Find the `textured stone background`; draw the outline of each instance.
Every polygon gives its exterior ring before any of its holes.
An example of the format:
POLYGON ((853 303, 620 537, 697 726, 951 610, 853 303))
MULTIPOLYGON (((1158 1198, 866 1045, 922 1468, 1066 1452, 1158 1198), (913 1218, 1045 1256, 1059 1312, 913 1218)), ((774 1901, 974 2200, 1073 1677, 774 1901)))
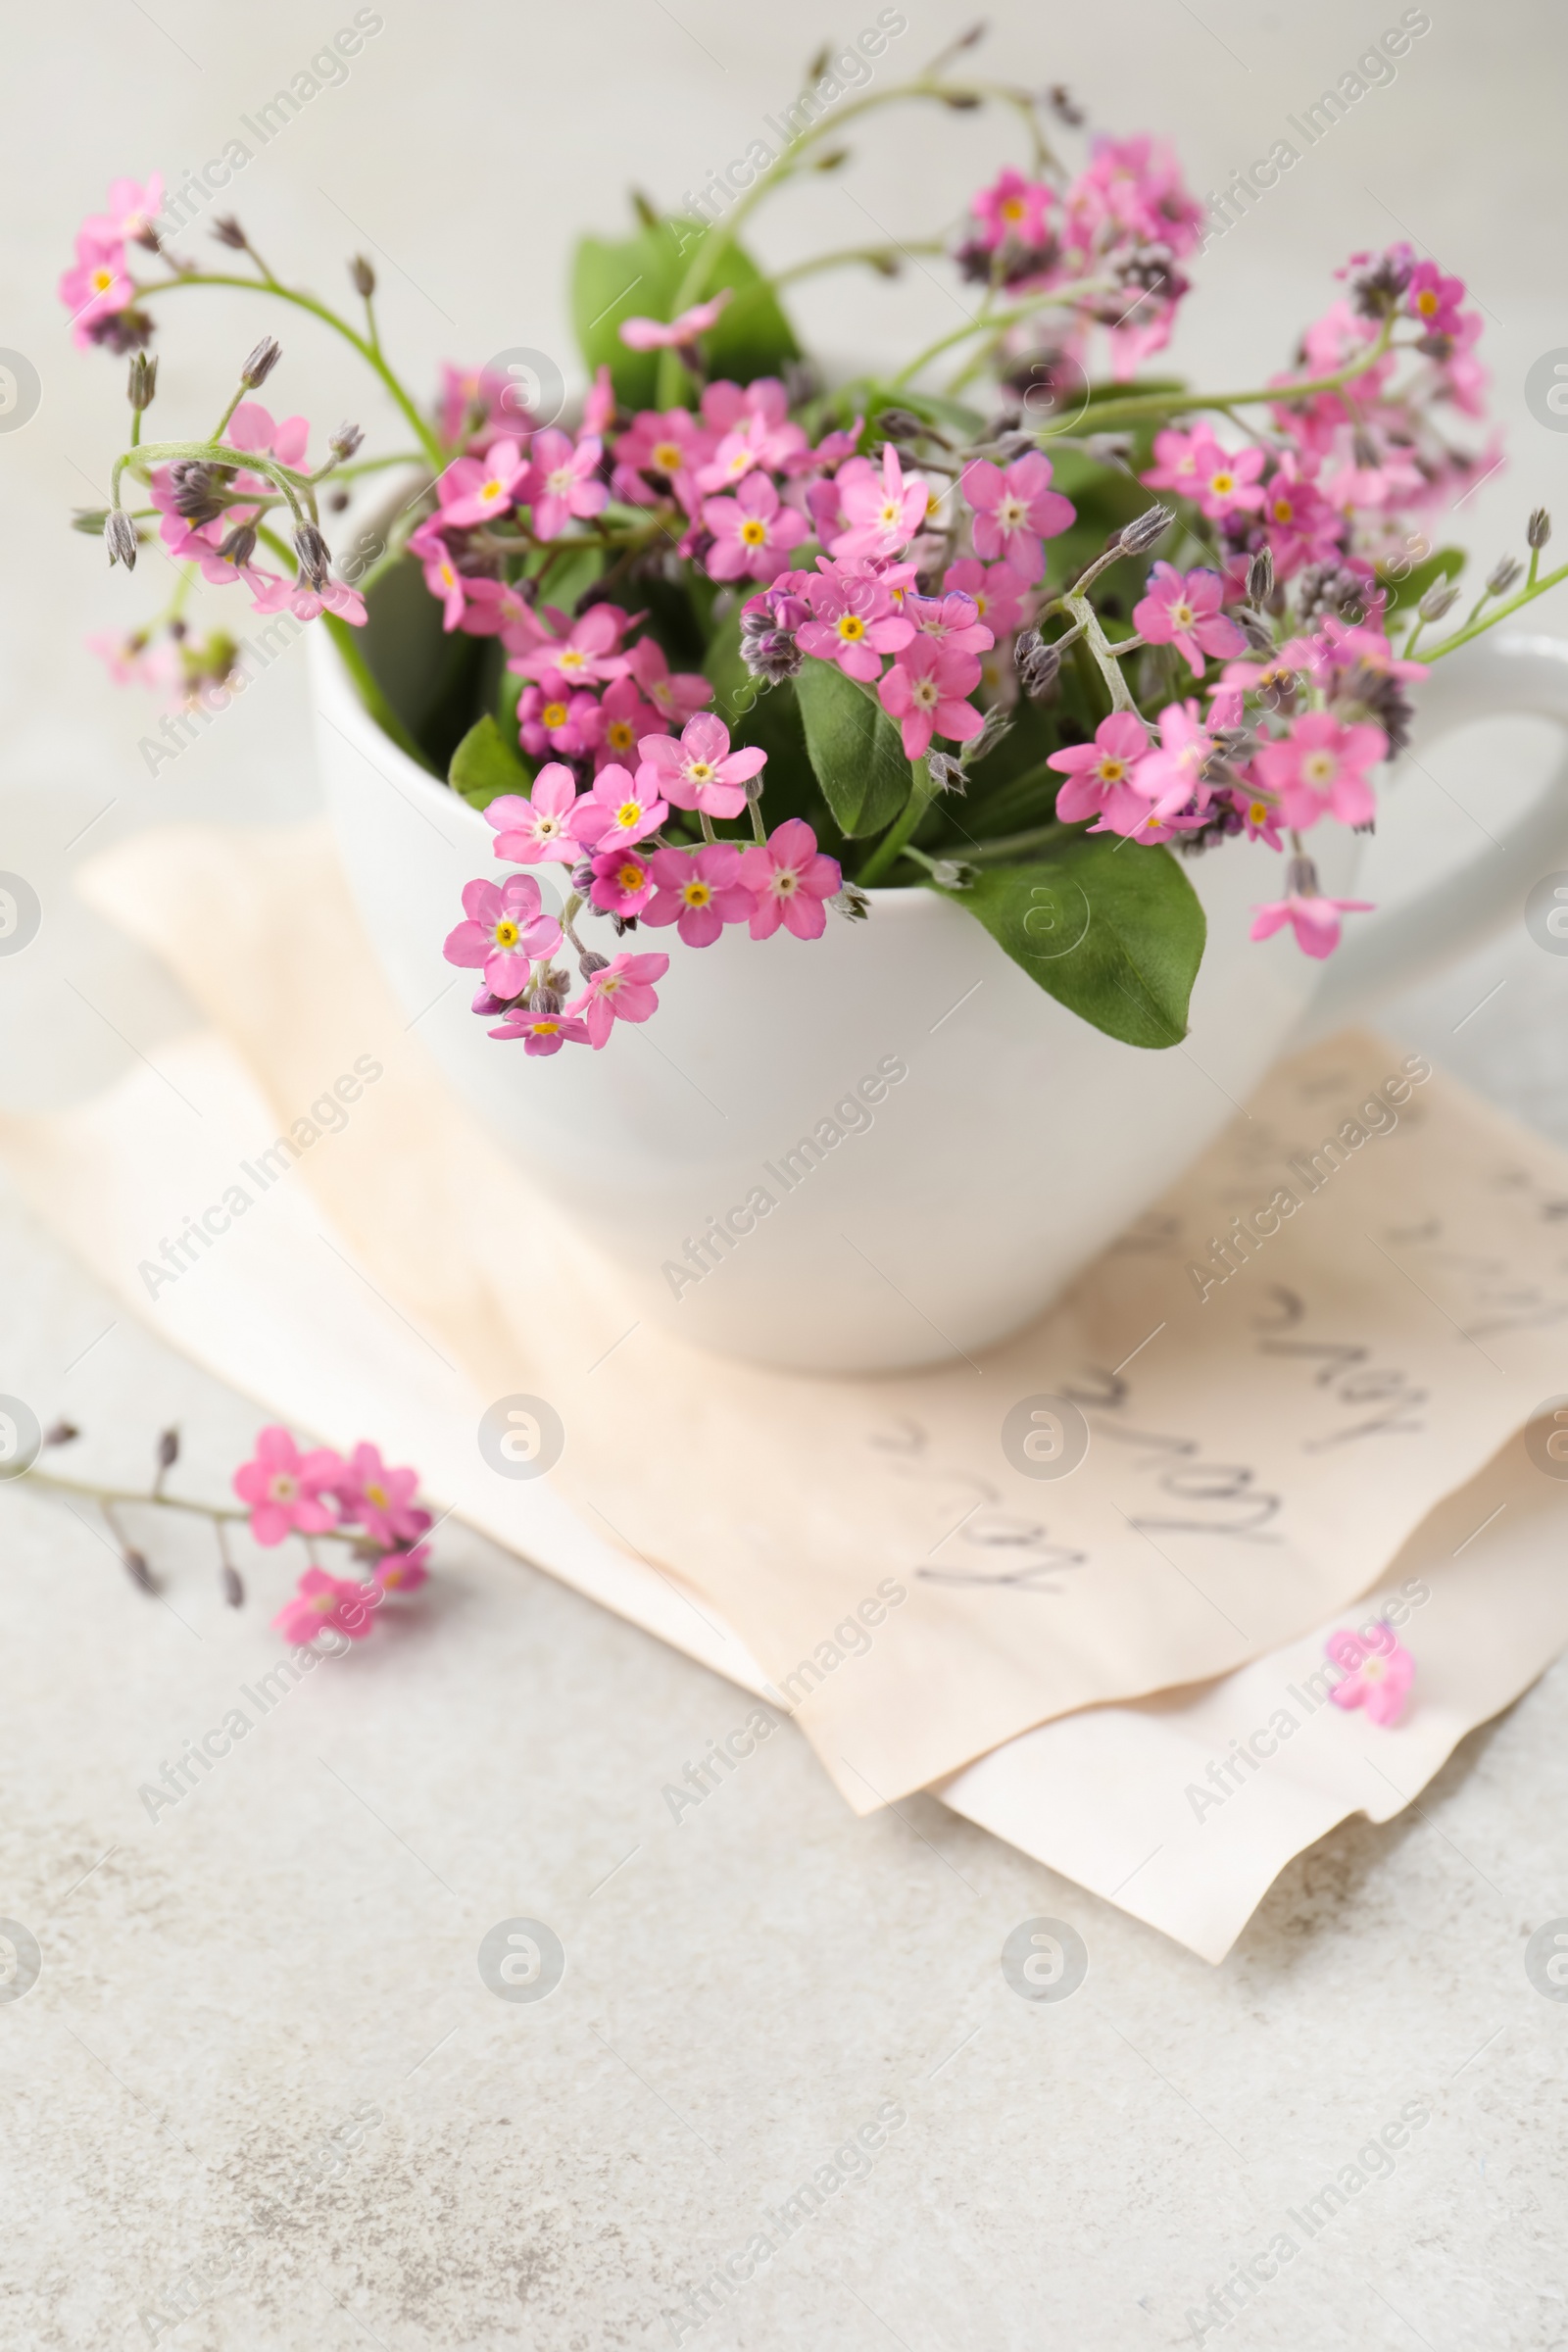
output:
MULTIPOLYGON (((273 1661, 279 1560, 247 1557, 252 1606, 223 1610, 199 1529, 159 1540, 163 1604, 133 1592, 94 1526, 35 1494, 0 1496, 8 1626, 0 1657, 0 1910, 37 1935, 44 1974, 0 2019, 6 2344, 274 2352, 662 2343, 678 2301, 886 2099, 906 2113, 877 2161, 690 2342, 759 2349, 1172 2345, 1208 2290, 1253 2254, 1407 2102, 1431 2120, 1226 2332, 1250 2347, 1548 2347, 1567 2343, 1561 2077, 1568 2011, 1538 1996, 1520 1965, 1526 1935, 1568 1908, 1568 1677, 1562 1669, 1462 1750, 1417 1809, 1383 1832, 1348 1824, 1286 1873, 1229 1963, 1215 1972, 924 1801, 857 1825, 787 1731, 676 1829, 659 1788, 747 1710, 734 1690, 461 1530, 444 1534, 441 1577, 399 1628, 290 1694, 180 1806, 148 1823, 136 1788, 273 1661), (1090 1945, 1089 1982, 1058 2007, 1017 2001, 997 1968, 1004 1934, 1039 1912, 1068 1917, 1090 1945), (551 1921, 568 1952, 564 1984, 536 2009, 494 2000, 474 1968, 482 1933, 518 1914, 551 1921), (382 2118, 318 2184, 301 2177, 328 2134, 364 2108, 382 2118)), ((200 162, 353 12, 296 0, 255 12, 107 0, 85 20, 38 9, 9 24, 4 335, 44 376, 41 414, 0 446, 13 559, 0 577, 0 861, 33 877, 51 916, 28 954, 0 966, 0 1102, 58 1103, 96 1087, 189 1017, 156 969, 70 905, 72 867, 122 831, 177 816, 281 821, 313 804, 304 664, 294 654, 154 784, 135 753, 146 710, 103 686, 78 640, 142 609, 59 515, 98 496, 119 417, 118 366, 73 355, 50 297, 72 226, 114 172, 200 162)), ((614 225, 627 179, 674 198, 788 99, 827 17, 705 0, 591 0, 575 10, 390 4, 355 71, 251 165, 231 196, 279 270, 327 286, 356 244, 377 255, 385 330, 415 378, 519 342, 569 355, 560 276, 567 224, 614 225)), ((1183 334, 1191 368, 1238 382, 1276 363, 1348 249, 1410 230, 1482 299, 1513 462, 1456 519, 1489 563, 1541 495, 1564 505, 1568 443, 1529 419, 1520 389, 1530 361, 1568 338, 1558 248, 1563 26, 1550 5, 1433 6, 1433 32, 1207 263, 1183 334)), ((1061 25, 1004 0, 990 55, 996 72, 1070 80, 1107 125, 1167 127, 1202 187, 1263 147, 1399 10, 1326 0, 1308 14, 1238 0, 1110 0, 1061 25)), ((0 1203, 0 1386, 82 1422, 95 1467, 135 1479, 161 1422, 185 1424, 187 1492, 220 1492, 256 1415, 124 1320, 12 1205, 0 1203)), ((1564 969, 1516 931, 1384 1014, 1388 1025, 1565 1141, 1564 969)), ((757 240, 768 258, 939 222, 999 152, 992 125, 959 120, 866 135, 863 164, 790 200, 757 240)), ((263 324, 254 300, 187 295, 164 305, 162 417, 206 416, 263 324)), ((1543 731, 1520 724, 1444 756, 1438 849, 1455 857, 1497 829, 1544 755, 1543 731)), ((894 287, 825 279, 798 307, 826 349, 886 351, 941 330, 944 297, 916 276, 894 287)), ((274 406, 383 423, 324 336, 291 325, 274 406)), ((925 0, 891 58, 905 70, 962 20, 925 0)))

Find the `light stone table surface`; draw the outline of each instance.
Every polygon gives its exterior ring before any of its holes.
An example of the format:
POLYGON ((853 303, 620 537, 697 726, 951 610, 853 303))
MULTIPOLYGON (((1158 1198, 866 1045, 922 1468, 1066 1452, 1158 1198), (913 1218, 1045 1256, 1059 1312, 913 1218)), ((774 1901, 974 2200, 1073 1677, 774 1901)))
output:
MULTIPOLYGON (((261 1713, 237 1695, 273 1665, 284 1561, 247 1552, 248 1607, 224 1608, 201 1527, 157 1530, 158 1597, 134 1590, 92 1517, 15 1487, 0 1494, 1 1912, 37 1937, 39 1980, 0 2009, 0 2346, 37 2352, 174 2344, 182 2352, 582 2352, 681 2341, 723 2352, 1124 2352, 1196 2340, 1190 2315, 1230 2279, 1196 2339, 1266 2352, 1544 2352, 1568 2345, 1568 2012, 1526 1979, 1527 1936, 1568 1909, 1568 1669, 1556 1668, 1387 1829, 1350 1822, 1286 1871, 1225 1966, 1213 1970, 922 1798, 857 1823, 788 1727, 677 1827, 660 1790, 749 1710, 737 1690, 458 1527, 442 1530, 439 1576, 398 1622, 261 1713), (688 2298, 866 2128, 877 2148, 698 2329, 688 2298), (1066 1918, 1088 1944, 1088 1981, 1059 2004, 1017 1999, 998 1966, 1004 1936, 1034 1915, 1066 1918), (512 1918, 546 1920, 565 1947, 564 1980, 538 2004, 498 2000, 477 1971, 480 1938, 512 1918), (151 1822, 137 1788, 239 1703, 253 1726, 202 1784, 151 1822), (1387 2126, 1404 2144, 1313 2232, 1298 2217, 1387 2126)), ((0 1106, 40 1108, 90 1093, 189 1021, 168 979, 70 896, 81 860, 129 830, 169 820, 289 821, 316 805, 303 663, 292 656, 156 778, 136 751, 148 712, 101 681, 79 643, 145 608, 60 516, 97 498, 122 414, 115 366, 72 353, 52 294, 74 225, 116 172, 181 171, 211 154, 354 13, 304 0, 254 10, 111 0, 92 12, 10 12, 2 332, 43 377, 39 416, 0 443, 10 560, 0 573, 0 865, 30 875, 50 913, 32 949, 0 966, 0 1106)), ((630 181, 675 201, 790 100, 814 41, 874 17, 765 9, 759 0, 385 1, 382 30, 228 193, 276 266, 326 288, 356 245, 377 260, 383 330, 416 378, 523 343, 570 358, 561 256, 571 223, 614 227, 630 181)), ((1432 0, 1433 31, 1202 265, 1181 350, 1190 371, 1234 384, 1283 361, 1350 249, 1408 233, 1476 288, 1514 461, 1445 525, 1490 564, 1544 497, 1568 536, 1568 442, 1527 412, 1526 371, 1568 337, 1560 260, 1561 0, 1432 0)), ((1003 0, 989 59, 996 73, 1071 82, 1105 125, 1166 129, 1203 189, 1260 152, 1400 11, 1351 0, 1294 11, 1260 0, 1117 0, 1072 13, 1003 0)), ((119 1313, 0 1189, 0 1388, 79 1421, 94 1468, 134 1481, 163 1423, 184 1427, 183 1491, 221 1494, 258 1415, 119 1313)), ((1393 1032, 1568 1144, 1568 969, 1515 931, 1384 1014, 1393 1032)), ((813 182, 756 240, 765 259, 936 226, 998 160, 991 121, 922 118, 915 136, 872 125, 843 178, 813 182)), ((241 295, 164 309, 160 421, 215 414, 266 318, 241 295)), ((799 316, 829 352, 906 352, 950 322, 935 280, 913 271, 892 287, 836 277, 801 288, 799 316)), ((1434 854, 1485 846, 1544 747, 1521 721, 1481 760, 1446 754, 1434 854)), ((273 406, 385 426, 334 346, 294 322, 273 406)), ((908 0, 910 64, 962 23, 945 0, 908 0)))

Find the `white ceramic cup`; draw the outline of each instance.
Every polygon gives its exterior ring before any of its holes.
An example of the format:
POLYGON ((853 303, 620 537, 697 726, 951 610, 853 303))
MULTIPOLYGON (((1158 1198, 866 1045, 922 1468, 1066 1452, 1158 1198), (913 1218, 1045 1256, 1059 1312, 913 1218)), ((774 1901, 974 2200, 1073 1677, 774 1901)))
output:
MULTIPOLYGON (((466 880, 505 875, 485 820, 398 750, 368 715, 323 631, 313 646, 324 782, 348 879, 397 1000, 448 1077, 614 1272, 629 1324, 646 1319, 705 1348, 791 1369, 845 1373, 905 1368, 975 1352, 1026 1323, 1209 1144, 1286 1047, 1362 1013, 1382 994, 1452 959, 1519 912, 1532 883, 1568 859, 1568 759, 1501 845, 1387 914, 1355 917, 1327 966, 1304 957, 1288 933, 1256 946, 1247 936, 1252 906, 1281 895, 1284 860, 1261 845, 1233 839, 1185 865, 1207 913, 1208 939, 1185 1043, 1167 1051, 1135 1050, 1087 1025, 1039 988, 962 908, 921 888, 872 891, 869 919, 852 924, 830 910, 823 939, 752 941, 742 925, 699 953, 662 930, 645 940, 672 956, 652 1022, 617 1026, 604 1052, 568 1048, 547 1060, 491 1038, 469 1007, 479 976, 442 958, 466 880)), ((1443 662, 1419 690, 1418 750, 1458 724, 1525 711, 1568 723, 1568 644, 1517 635, 1486 638, 1443 662)), ((1361 841, 1327 823, 1310 842, 1329 894, 1351 896, 1361 841)), ((1400 791, 1433 790, 1418 773, 1400 791)))

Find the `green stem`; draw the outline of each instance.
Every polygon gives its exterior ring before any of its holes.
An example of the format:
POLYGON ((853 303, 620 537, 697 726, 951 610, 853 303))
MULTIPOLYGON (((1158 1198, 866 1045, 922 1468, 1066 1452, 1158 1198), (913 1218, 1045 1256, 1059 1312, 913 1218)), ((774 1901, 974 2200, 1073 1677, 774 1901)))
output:
POLYGON ((1429 652, 1425 658, 1430 663, 1482 634, 1568 578, 1568 564, 1533 584, 1527 584, 1517 595, 1498 605, 1484 619, 1471 621, 1429 652))
POLYGON ((905 256, 927 255, 941 257, 948 249, 942 240, 921 240, 902 244, 895 242, 879 245, 843 248, 791 265, 761 282, 771 292, 808 275, 858 263, 875 267, 882 261, 894 261, 905 256))
POLYGON ((272 280, 262 283, 233 274, 193 272, 136 288, 137 299, 189 285, 220 285, 270 293, 313 315, 348 341, 376 372, 414 431, 427 460, 439 472, 447 460, 440 442, 377 348, 327 306, 313 297, 272 280))
POLYGON ((900 817, 876 846, 855 879, 861 886, 870 886, 897 860, 924 815, 936 789, 924 760, 910 761, 911 787, 908 799, 900 817))
POLYGON ((1094 608, 1084 597, 1068 593, 1060 600, 1079 626, 1106 684, 1114 710, 1139 715, 1137 704, 1128 687, 1114 651, 1104 635, 1094 608))
MULTIPOLYGON (((928 69, 910 80, 840 105, 796 135, 751 188, 744 192, 720 222, 710 224, 671 302, 671 316, 678 316, 704 299, 720 260, 735 240, 738 229, 760 203, 796 173, 808 149, 830 132, 836 136, 852 122, 878 107, 908 99, 929 99, 945 103, 953 88, 934 78, 928 69)), ((667 349, 661 354, 655 405, 662 410, 676 404, 684 371, 677 352, 667 349)))
POLYGON ((1182 391, 1150 393, 1093 403, 1083 416, 1058 428, 1044 427, 1041 438, 1046 441, 1079 425, 1098 432, 1124 424, 1205 409, 1225 411, 1236 407, 1265 403, 1291 405, 1323 392, 1336 390, 1375 365, 1388 352, 1394 326, 1390 319, 1361 356, 1339 370, 1318 377, 1237 392, 1196 395, 1182 391))
POLYGON ((987 335, 994 345, 1014 324, 1045 308, 1066 306, 1081 298, 1110 290, 1111 280, 1090 278, 1039 294, 1005 312, 983 317, 946 334, 921 352, 890 380, 888 388, 896 392, 913 379, 923 368, 949 349, 978 333, 987 335))

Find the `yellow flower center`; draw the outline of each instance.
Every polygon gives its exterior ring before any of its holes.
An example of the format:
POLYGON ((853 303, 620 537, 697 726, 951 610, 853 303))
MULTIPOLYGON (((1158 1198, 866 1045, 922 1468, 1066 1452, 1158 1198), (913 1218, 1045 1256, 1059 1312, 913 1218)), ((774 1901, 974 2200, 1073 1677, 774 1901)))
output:
POLYGON ((1323 785, 1332 781, 1337 771, 1337 762, 1333 755, 1325 751, 1308 754, 1303 760, 1301 772, 1304 780, 1312 785, 1323 785))
POLYGON ((566 705, 557 701, 546 705, 541 712, 541 722, 546 729, 552 731, 562 729, 566 723, 568 715, 566 705))
POLYGON ((557 658, 557 665, 563 672, 571 672, 580 671, 585 665, 586 658, 581 650, 568 647, 563 649, 557 658))
POLYGON ((113 272, 101 267, 93 272, 92 283, 95 292, 102 293, 110 289, 114 282, 113 272))
POLYGON ((1107 757, 1099 763, 1099 774, 1102 782, 1108 785, 1118 783, 1124 778, 1126 771, 1125 761, 1113 757, 1107 757))
POLYGON ((750 547, 760 547, 766 544, 766 526, 760 519, 751 518, 742 524, 739 534, 741 542, 750 547))
POLYGON ((1254 826, 1261 826, 1266 820, 1268 813, 1267 805, 1258 800, 1250 804, 1248 811, 1250 820, 1254 826))
POLYGON ((1283 524, 1289 523, 1294 517, 1294 505, 1288 498, 1280 497, 1275 500, 1272 507, 1273 519, 1283 524))
MULTIPOLYGON (((520 934, 516 922, 504 918, 494 926, 493 937, 496 945, 504 949, 514 948, 517 943, 520 934)), ((372 1501, 384 1502, 385 1498, 374 1490, 366 1490, 372 1501)))
POLYGON ((615 812, 615 823, 623 829, 630 829, 639 823, 643 813, 641 804, 635 801, 626 801, 615 812))
MULTIPOLYGON (((390 1508, 390 1498, 385 1489, 376 1483, 366 1487, 366 1497, 375 1508, 382 1509, 390 1508)), ((515 926, 503 926, 502 929, 511 928, 515 938, 515 926)))
POLYGON ((289 1503, 298 1497, 299 1490, 296 1480, 287 1473, 276 1473, 270 1482, 269 1491, 270 1499, 282 1503, 289 1503))
POLYGON ((643 869, 637 864, 629 862, 617 869, 616 879, 622 891, 628 894, 634 893, 641 888, 645 878, 643 869))
POLYGON ((1185 628, 1191 626, 1197 618, 1194 611, 1187 603, 1181 602, 1172 607, 1172 618, 1177 626, 1185 628))
POLYGON ((1226 470, 1211 475, 1210 485, 1211 491, 1220 495, 1228 495, 1235 487, 1235 476, 1226 470))
POLYGON ((697 878, 682 886, 681 895, 686 905, 693 907, 702 907, 710 902, 711 893, 709 885, 697 878))
POLYGON ((866 632, 864 623, 857 614, 847 613, 840 617, 836 625, 836 632, 843 641, 852 643, 862 639, 866 632))
POLYGON ((656 445, 651 453, 651 463, 657 469, 668 474, 673 474, 681 468, 682 454, 678 445, 666 440, 656 445))
POLYGON ((630 750, 634 740, 634 731, 629 721, 618 720, 611 723, 607 731, 607 739, 611 747, 618 751, 630 750))
POLYGON ((335 1605, 337 1596, 333 1592, 317 1593, 310 1596, 309 1605, 314 1612, 323 1614, 329 1613, 335 1605))
POLYGON ((574 486, 576 478, 574 470, 571 466, 558 467, 547 476, 546 487, 548 491, 558 496, 567 496, 574 486))
POLYGON ((1424 289, 1417 297, 1417 309, 1424 318, 1432 318, 1439 307, 1438 297, 1432 289, 1424 289))
POLYGON ((534 1034, 547 1036, 556 1034, 560 1027, 559 1021, 549 1018, 541 1018, 536 1020, 531 1024, 534 1034))
POLYGON ((493 505, 506 499, 507 493, 503 485, 495 479, 489 479, 481 487, 479 494, 482 504, 493 505))
POLYGON ((688 763, 686 770, 687 778, 694 783, 705 784, 713 780, 714 772, 712 764, 705 760, 697 760, 688 763))

